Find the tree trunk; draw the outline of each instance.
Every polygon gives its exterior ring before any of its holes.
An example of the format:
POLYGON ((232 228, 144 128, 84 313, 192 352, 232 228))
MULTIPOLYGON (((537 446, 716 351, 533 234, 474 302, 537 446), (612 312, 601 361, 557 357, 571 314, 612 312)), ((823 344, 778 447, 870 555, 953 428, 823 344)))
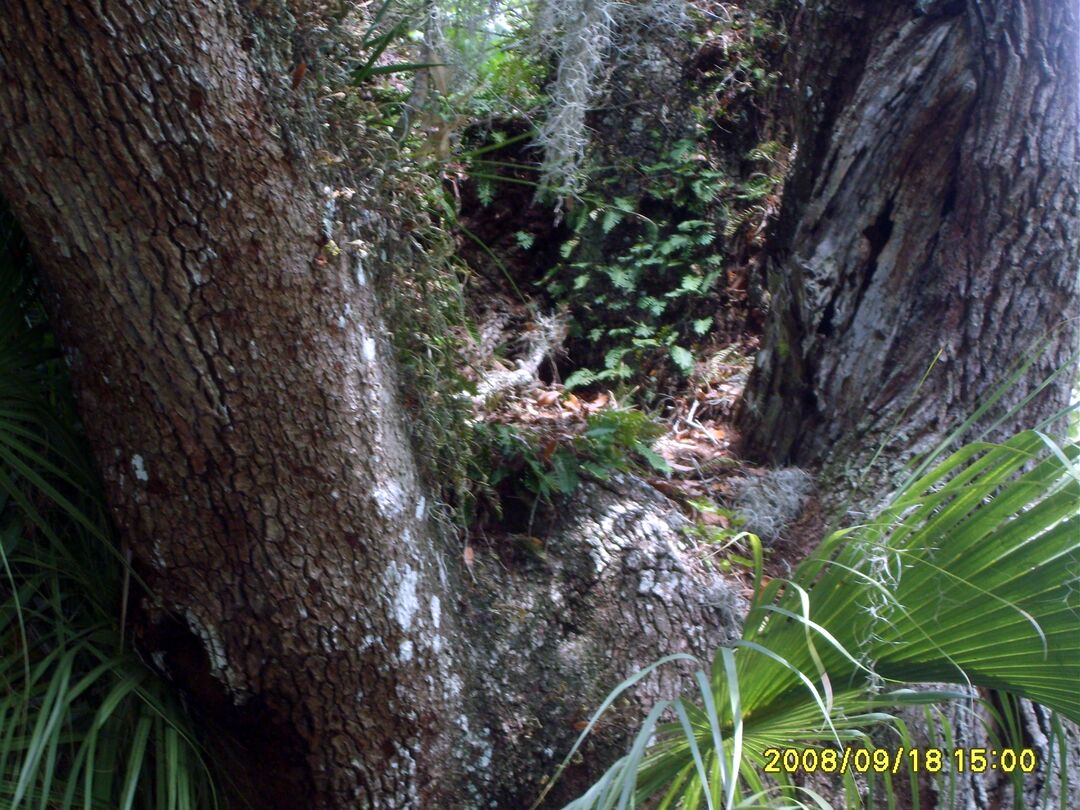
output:
MULTIPOLYGON (((618 476, 605 484, 584 483, 560 511, 558 521, 540 532, 547 538, 539 555, 529 549, 478 556, 474 581, 464 614, 474 656, 470 667, 483 695, 481 717, 496 755, 486 790, 484 807, 513 808, 529 806, 522 796, 534 796, 610 690, 627 677, 670 653, 690 653, 707 668, 713 651, 739 636, 746 603, 721 578, 705 574, 687 551, 684 530, 689 524, 667 498, 633 478, 618 476)), ((668 666, 617 703, 616 711, 605 716, 585 747, 585 768, 569 774, 545 806, 558 807, 582 793, 609 763, 624 755, 645 714, 658 701, 690 686, 684 678, 693 668, 668 666)))
MULTIPOLYGON (((299 56, 288 45, 304 37, 282 4, 184 1, 165 3, 8 0, 0 20, 0 188, 32 242, 119 533, 154 596, 142 606, 143 645, 204 711, 221 719, 242 745, 253 806, 274 808, 451 807, 523 805, 578 731, 574 727, 631 668, 678 649, 703 655, 736 631, 731 592, 683 561, 669 503, 630 507, 613 495, 569 515, 571 535, 551 541, 546 563, 508 574, 481 558, 470 577, 459 563, 462 556, 434 533, 397 398, 391 350, 360 250, 338 252, 331 241, 376 240, 390 231, 373 196, 357 195, 369 210, 347 210, 315 169, 319 118, 303 93, 299 56), (368 223, 361 232, 340 223, 350 218, 368 223)), ((666 684, 656 678, 638 699, 647 706, 666 684)))
MULTIPOLYGON (((772 303, 765 341, 746 395, 742 416, 747 452, 772 461, 824 466, 834 475, 863 471, 878 443, 887 439, 893 460, 929 448, 976 410, 1018 360, 1032 355, 1036 342, 1049 334, 1049 345, 1004 399, 1013 405, 1066 360, 1076 345, 1078 182, 1077 141, 1078 15, 1075 3, 1050 0, 893 3, 844 0, 811 3, 800 13, 793 32, 792 109, 798 153, 770 248, 769 281, 772 303)), ((1064 405, 1072 378, 1066 373, 1006 426, 1032 425, 1064 405)))
MULTIPOLYGON (((787 72, 792 89, 788 112, 799 152, 784 191, 783 207, 767 246, 771 304, 764 345, 758 355, 740 413, 746 453, 776 463, 795 463, 824 469, 823 489, 842 494, 867 467, 880 442, 890 467, 870 477, 888 486, 907 457, 932 448, 977 409, 1044 337, 1047 346, 983 422, 985 426, 1076 356, 1078 315, 1078 92, 1080 88, 1080 13, 1072 0, 921 0, 915 3, 834 1, 808 3, 794 21, 787 72)), ((1060 754, 1046 709, 1021 701, 1024 742, 1038 751, 1040 770, 1024 780, 1024 806, 1060 803, 1060 754)), ((1007 805, 1013 788, 1001 773, 968 773, 955 779, 953 803, 963 809, 1007 805)), ((1075 377, 1071 369, 1002 426, 1005 432, 1032 425, 1065 406, 1075 377)), ((950 706, 955 745, 991 748, 998 745, 960 704, 950 706)), ((1080 767, 1080 729, 1063 720, 1067 773, 1080 767)), ((921 711, 905 715, 919 745, 940 744, 942 736, 927 731, 921 711)), ((948 793, 930 794, 946 781, 920 780, 932 807, 950 802, 948 793)))
MULTIPOLYGON (((1037 770, 1014 783, 1015 776, 989 768, 978 773, 970 769, 957 773, 952 762, 937 775, 922 774, 919 784, 923 802, 932 807, 946 807, 950 810, 981 810, 988 807, 1060 807, 1069 805, 1068 795, 1074 795, 1080 760, 1080 729, 1073 723, 1060 717, 1062 735, 1059 740, 1052 711, 1026 700, 1019 700, 1016 720, 1019 746, 1036 752, 1037 770)), ((1000 696, 986 691, 966 688, 972 701, 956 700, 937 708, 935 721, 928 722, 925 708, 909 707, 898 712, 912 734, 912 744, 923 749, 945 747, 947 741, 951 749, 999 751, 1004 746, 1001 726, 1003 713, 993 718, 987 706, 1002 710, 1000 696), (986 703, 977 702, 981 696, 986 703)), ((899 784, 900 792, 908 792, 908 785, 899 784)), ((954 690, 958 687, 939 685, 954 690)))
MULTIPOLYGON (((436 790, 455 738, 449 708, 462 698, 448 651, 457 630, 440 608, 440 560, 429 538, 412 458, 395 406, 382 328, 357 263, 346 255, 327 261, 324 219, 333 203, 316 190, 316 177, 305 169, 301 132, 282 137, 303 119, 272 121, 267 106, 288 88, 290 65, 272 52, 270 19, 261 33, 230 3, 114 4, 104 13, 88 3, 18 2, 0 21, 5 57, 1 111, 5 122, 3 188, 40 258, 85 421, 118 525, 168 617, 172 635, 193 634, 224 694, 214 699, 240 705, 256 697, 273 719, 272 733, 285 761, 298 751, 311 756, 311 768, 267 769, 268 788, 301 807, 309 794, 403 807, 436 790)), ((175 641, 165 664, 171 670, 196 669, 202 662, 182 660, 175 641)))

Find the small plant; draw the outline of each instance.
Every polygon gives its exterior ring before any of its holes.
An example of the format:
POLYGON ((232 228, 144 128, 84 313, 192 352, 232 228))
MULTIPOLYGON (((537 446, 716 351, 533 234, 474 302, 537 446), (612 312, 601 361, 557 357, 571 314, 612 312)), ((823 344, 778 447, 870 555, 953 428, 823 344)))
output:
POLYGON ((747 160, 759 168, 737 187, 729 199, 724 202, 724 238, 728 240, 735 238, 741 232, 749 230, 748 239, 759 244, 764 238, 764 224, 779 205, 780 191, 787 168, 786 160, 787 154, 786 148, 777 141, 768 141, 757 146, 747 154, 747 160))
POLYGON ((496 423, 477 423, 473 429, 478 437, 478 444, 487 449, 488 464, 479 466, 475 478, 487 493, 493 493, 496 488, 510 484, 510 490, 519 496, 527 492, 533 499, 550 503, 554 496, 573 494, 584 477, 604 481, 617 472, 645 471, 666 474, 671 471, 662 457, 650 448, 665 429, 639 410, 609 408, 589 416, 582 431, 578 433, 552 434, 541 430, 496 423))
POLYGON ((537 436, 527 435, 527 431, 510 425, 481 423, 474 428, 482 435, 481 446, 487 445, 493 458, 491 470, 483 477, 487 487, 494 488, 509 480, 514 480, 517 485, 538 498, 547 501, 555 494, 567 495, 573 492, 579 481, 577 460, 569 449, 551 438, 541 445, 536 442, 537 436))
POLYGON ((746 519, 734 510, 719 506, 707 499, 693 499, 688 502, 702 518, 683 528, 685 536, 710 548, 702 557, 707 568, 715 567, 725 573, 730 573, 736 564, 752 571, 755 565, 755 557, 761 553, 761 539, 745 528, 746 519))
POLYGON ((639 200, 617 196, 608 201, 592 201, 569 218, 574 235, 560 247, 564 262, 551 269, 542 281, 551 297, 568 304, 574 317, 572 333, 592 347, 593 361, 572 373, 566 381, 569 388, 601 382, 629 382, 655 377, 668 365, 685 378, 694 372, 697 347, 709 338, 717 324, 714 313, 723 305, 725 245, 716 243, 719 234, 727 243, 746 231, 750 241, 761 241, 764 222, 779 202, 778 192, 785 168, 783 146, 775 141, 759 144, 746 158, 763 168, 739 184, 712 167, 693 141, 678 141, 666 159, 643 168, 646 191, 639 200))
POLYGON ((577 336, 592 345, 603 366, 581 368, 567 379, 571 388, 600 381, 628 381, 670 363, 686 378, 693 372, 695 346, 713 330, 716 289, 722 278, 722 257, 713 246, 718 228, 712 219, 715 199, 730 184, 723 174, 711 167, 692 141, 681 141, 672 148, 666 159, 642 169, 646 190, 639 200, 624 196, 595 201, 574 211, 569 221, 574 234, 560 249, 565 261, 551 270, 542 281, 553 298, 570 304, 577 336))
MULTIPOLYGON (((469 459, 482 452, 467 424, 472 410, 462 393, 475 393, 475 385, 464 376, 462 367, 465 339, 474 329, 465 311, 462 284, 463 269, 451 258, 452 245, 446 233, 417 210, 413 213, 418 226, 411 241, 398 246, 403 250, 386 270, 389 278, 381 279, 389 321, 397 326, 390 331, 400 371, 402 403, 409 416, 408 424, 415 447, 422 448, 430 483, 448 509, 444 512, 458 528, 469 525, 475 494, 469 459)), ((418 178, 413 191, 425 191, 418 178)), ((442 190, 427 188, 429 194, 442 195, 442 190)))
POLYGON ((674 140, 658 128, 651 129, 655 159, 643 166, 615 156, 613 169, 591 168, 588 178, 578 176, 585 150, 583 129, 573 130, 573 149, 563 149, 564 162, 583 186, 565 212, 572 234, 561 247, 562 261, 550 269, 541 282, 552 299, 568 305, 572 314, 571 349, 579 367, 566 381, 572 387, 602 382, 636 384, 646 398, 672 377, 690 377, 701 349, 710 343, 724 323, 717 315, 730 303, 746 299, 745 286, 728 287, 727 270, 744 266, 748 250, 761 247, 767 219, 778 209, 780 184, 786 169, 786 149, 763 122, 763 100, 775 90, 779 76, 775 69, 784 39, 781 14, 728 10, 723 22, 696 17, 700 50, 695 63, 695 77, 702 85, 695 123, 674 140))
POLYGON ((686 528, 685 533, 703 542, 711 544, 727 544, 733 541, 738 542, 745 538, 749 533, 743 528, 748 521, 735 510, 720 506, 705 498, 696 498, 688 501, 689 506, 703 516, 703 520, 694 523, 686 528))
POLYGON ((661 456, 651 449, 651 444, 664 433, 664 428, 641 411, 633 409, 608 409, 589 416, 586 431, 576 440, 582 455, 591 459, 591 466, 585 469, 600 478, 605 478, 604 470, 628 471, 638 466, 637 461, 644 462, 651 471, 666 474, 670 473, 670 468, 661 456))

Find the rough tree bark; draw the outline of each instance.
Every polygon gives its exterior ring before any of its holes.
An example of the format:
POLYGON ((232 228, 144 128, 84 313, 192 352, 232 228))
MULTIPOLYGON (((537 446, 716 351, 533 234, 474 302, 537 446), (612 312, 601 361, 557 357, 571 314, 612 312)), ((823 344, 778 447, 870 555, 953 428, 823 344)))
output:
MULTIPOLYGON (((1078 184, 1078 11, 1075 3, 1052 0, 959 0, 907 3, 842 0, 810 3, 798 15, 792 35, 791 101, 798 156, 785 190, 783 209, 770 242, 769 287, 773 299, 764 346, 749 384, 742 416, 747 452, 767 460, 828 467, 834 475, 863 470, 878 441, 890 437, 893 459, 929 448, 967 417, 1036 341, 1055 329, 1048 348, 1007 397, 1013 403, 1063 362, 1076 345, 1078 184), (941 349, 941 357, 920 388, 919 383, 941 349)), ((1063 405, 1071 380, 1066 375, 1011 423, 1030 425, 1063 405)))
MULTIPOLYGON (((289 43, 297 27, 284 4, 186 0, 171 3, 5 0, 0 25, 0 187, 32 243, 118 530, 155 597, 143 605, 143 645, 203 710, 222 718, 246 752, 254 807, 313 808, 521 806, 576 733, 575 725, 632 667, 678 649, 704 655, 734 631, 733 597, 723 584, 691 569, 677 545, 677 518, 661 498, 628 508, 626 495, 599 492, 554 534, 545 560, 507 572, 482 557, 469 575, 459 564, 461 554, 434 533, 400 411, 389 343, 360 253, 332 249, 357 235, 340 222, 348 218, 315 169, 318 122, 289 43)), ((367 199, 367 235, 378 231, 377 200, 367 199)), ((647 705, 666 685, 658 678, 637 698, 647 705)))
MULTIPOLYGON (((782 211, 769 239, 768 284, 772 298, 765 340, 745 395, 741 416, 746 452, 774 463, 796 463, 822 469, 824 489, 841 494, 865 471, 880 441, 892 465, 873 480, 893 484, 900 462, 934 446, 1004 380, 1009 368, 1047 337, 1045 350, 1003 399, 1012 406, 1066 362, 1077 348, 1080 157, 1077 150, 1080 83, 1080 10, 1072 0, 922 0, 912 3, 822 0, 808 3, 795 17, 787 75, 792 87, 789 114, 799 153, 785 187, 782 211)), ((1023 701, 1023 741, 1038 751, 1041 771, 1025 780, 1023 806, 1061 802, 1059 761, 1048 711, 1023 701)), ((957 780, 956 807, 1004 806, 1012 801, 1012 784, 1000 774, 965 774, 957 780)), ((1067 373, 1002 426, 1005 431, 1026 427, 1058 411, 1067 401, 1075 375, 1067 373)), ((967 706, 949 707, 953 728, 968 747, 994 746, 967 706)), ((1080 730, 1066 721, 1067 773, 1080 769, 1080 730)), ((921 714, 906 717, 918 740, 929 741, 921 714)))

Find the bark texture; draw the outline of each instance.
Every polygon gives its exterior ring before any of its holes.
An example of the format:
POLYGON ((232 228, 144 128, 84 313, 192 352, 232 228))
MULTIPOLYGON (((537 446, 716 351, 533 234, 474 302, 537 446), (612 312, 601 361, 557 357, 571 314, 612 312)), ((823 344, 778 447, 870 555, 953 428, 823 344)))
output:
POLYGON ((313 794, 333 803, 405 807, 431 794, 448 764, 447 704, 460 700, 444 638, 454 638, 453 618, 442 615, 438 596, 446 581, 425 529, 423 502, 401 421, 396 416, 385 339, 360 267, 346 253, 330 261, 324 251, 334 207, 307 172, 303 109, 271 119, 269 108, 289 111, 290 64, 276 37, 284 7, 253 16, 231 3, 95 3, 7 2, 0 26, 4 55, 0 116, 3 120, 1 185, 41 259, 84 417, 118 524, 161 604, 158 634, 197 638, 197 645, 166 641, 165 667, 192 684, 207 655, 213 679, 205 679, 204 705, 239 705, 255 699, 249 745, 270 734, 280 767, 266 769, 267 794, 300 806, 313 794))
MULTIPOLYGON (((1077 147, 1080 80, 1080 11, 1076 3, 1051 0, 932 0, 909 3, 830 0, 808 3, 795 19, 787 72, 791 86, 790 110, 798 153, 785 187, 782 211, 769 241, 768 284, 772 298, 764 348, 759 352, 741 412, 746 452, 771 461, 825 467, 824 486, 842 492, 865 471, 880 441, 896 467, 876 477, 887 485, 904 459, 934 446, 972 413, 1040 339, 1050 336, 1045 350, 984 423, 1034 390, 1077 350, 1080 165, 1077 147)), ((1061 753, 1047 710, 1022 701, 1023 742, 1037 751, 1041 769, 1023 780, 1022 807, 1061 803, 1061 753)), ((1007 777, 991 772, 921 782, 924 804, 965 808, 1008 806, 1014 789, 1007 777)), ((1065 405, 1075 374, 1068 373, 1001 428, 1006 431, 1034 424, 1065 405)), ((968 706, 954 705, 949 719, 956 746, 1000 748, 968 706)), ((1080 730, 1063 720, 1069 795, 1080 765, 1080 730)), ((928 731, 921 712, 906 716, 917 743, 941 745, 942 735, 928 731)), ((831 798, 842 805, 842 788, 834 784, 831 798)))
MULTIPOLYGON (((770 244, 769 278, 772 306, 765 342, 747 391, 742 418, 748 452, 775 462, 824 465, 837 474, 863 470, 878 441, 887 438, 900 456, 928 449, 967 417, 1041 337, 1052 331, 1048 349, 1005 398, 1013 404, 1061 364, 1076 346, 1078 185, 1078 12, 1075 3, 1046 0, 894 3, 843 1, 810 3, 798 16, 793 33, 791 110, 799 154, 785 190, 783 209, 770 244)), ((1066 376, 1038 398, 1012 424, 1032 424, 1063 406, 1071 380, 1066 376)))
MULTIPOLYGON (((583 484, 544 533, 548 539, 539 553, 526 544, 512 555, 479 554, 474 578, 462 615, 471 640, 472 670, 484 696, 480 716, 495 752, 488 795, 492 807, 521 807, 521 795, 536 795, 610 690, 630 675, 666 655, 682 651, 698 658, 706 669, 716 648, 739 636, 746 604, 725 581, 696 565, 681 529, 689 525, 672 502, 647 484, 622 475, 604 484, 583 484)), ((584 766, 571 770, 545 806, 557 807, 578 795, 613 761, 626 753, 627 735, 635 733, 644 715, 658 699, 674 697, 694 667, 667 665, 626 695, 589 738, 584 766)))
MULTIPOLYGON (((925 773, 920 780, 921 799, 934 807, 946 807, 952 810, 979 810, 983 808, 1017 806, 1027 808, 1068 806, 1080 787, 1080 731, 1075 724, 1060 718, 1062 736, 1059 738, 1052 713, 1043 707, 1022 699, 1019 703, 1017 722, 1019 746, 1036 752, 1037 771, 1021 778, 990 769, 980 773, 954 773, 951 768, 933 777, 925 773)), ((951 738, 950 744, 953 748, 999 750, 1005 745, 998 720, 991 716, 986 704, 973 701, 956 701, 943 707, 932 727, 927 723, 924 712, 911 709, 900 712, 913 734, 912 743, 922 747, 942 747, 943 741, 951 738)), ((983 689, 972 698, 984 697, 999 711, 1002 707, 1000 697, 983 689)))
MULTIPOLYGON (((379 210, 347 211, 314 169, 318 119, 296 82, 295 23, 283 4, 188 0, 171 3, 9 0, 0 18, 0 187, 33 245, 117 526, 153 596, 143 607, 144 646, 198 706, 225 722, 250 760, 252 805, 273 808, 522 806, 577 732, 574 726, 633 667, 679 648, 703 654, 737 630, 729 591, 681 561, 675 518, 662 500, 631 508, 602 492, 553 539, 544 562, 509 571, 481 557, 471 577, 433 529, 398 403, 391 351, 361 250, 338 252, 330 240, 378 239, 379 210)), ((661 678, 638 698, 647 703, 666 682, 661 678)))

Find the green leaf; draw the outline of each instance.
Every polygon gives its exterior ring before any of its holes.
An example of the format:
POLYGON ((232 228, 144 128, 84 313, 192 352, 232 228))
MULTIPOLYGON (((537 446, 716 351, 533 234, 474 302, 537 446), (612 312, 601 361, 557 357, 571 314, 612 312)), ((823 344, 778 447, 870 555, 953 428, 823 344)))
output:
POLYGON ((689 376, 694 369, 695 359, 691 352, 680 346, 672 346, 670 349, 670 354, 673 361, 683 374, 689 376))
POLYGON ((704 220, 685 220, 676 225, 676 230, 682 233, 689 233, 696 230, 708 230, 712 224, 704 220))
POLYGON ((605 367, 610 369, 621 363, 623 357, 630 351, 630 347, 624 346, 620 346, 612 349, 607 352, 604 359, 605 367))
POLYGON ((709 331, 713 323, 713 316, 700 319, 697 319, 692 322, 692 327, 694 332, 699 335, 703 335, 709 331))
POLYGON ((582 435, 588 438, 595 439, 600 439, 610 437, 616 435, 616 427, 609 425, 598 425, 587 430, 582 435))
POLYGON ((606 266, 602 269, 616 287, 628 291, 632 291, 635 287, 636 278, 634 273, 629 269, 617 266, 606 266))
POLYGON ((602 481, 608 480, 611 475, 611 469, 595 462, 589 461, 584 461, 581 465, 581 469, 598 479, 602 481))
POLYGON ((687 236, 679 234, 674 234, 669 237, 663 242, 659 246, 660 253, 666 256, 670 255, 674 252, 690 245, 691 241, 687 236))
POLYGON ((651 296, 645 296, 639 300, 638 304, 640 308, 646 309, 654 316, 660 316, 666 307, 666 302, 651 296))
POLYGON ((635 448, 636 452, 646 461, 651 468, 658 472, 665 474, 671 474, 671 469, 667 462, 659 454, 643 443, 638 443, 635 448))
POLYGON ((577 463, 573 455, 560 447, 553 455, 551 459, 552 469, 552 488, 562 494, 571 494, 578 484, 577 463))
POLYGON ((582 368, 575 371, 566 378, 564 385, 567 390, 572 390, 575 388, 591 384, 597 380, 596 373, 586 368, 582 368))
POLYGON ((696 276, 687 274, 681 278, 679 290, 682 291, 699 291, 703 282, 703 278, 696 276))

